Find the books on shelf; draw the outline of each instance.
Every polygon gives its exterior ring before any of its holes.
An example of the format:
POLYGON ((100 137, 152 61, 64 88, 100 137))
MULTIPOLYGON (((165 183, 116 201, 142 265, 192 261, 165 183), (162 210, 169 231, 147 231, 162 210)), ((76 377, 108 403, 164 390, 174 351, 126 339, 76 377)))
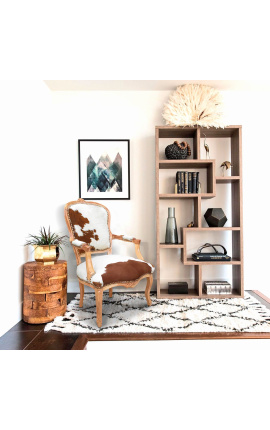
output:
POLYGON ((204 286, 204 292, 207 294, 232 294, 232 287, 230 283, 226 281, 205 281, 204 286))
POLYGON ((197 173, 199 172, 192 172, 192 193, 194 193, 194 194, 198 192, 197 189, 197 173))
POLYGON ((180 172, 181 184, 181 193, 184 193, 185 192, 184 181, 184 172, 180 172))
POLYGON ((199 173, 199 172, 177 171, 176 176, 176 182, 175 191, 179 194, 197 194, 200 192, 199 173))
POLYGON ((192 194, 191 193, 193 192, 192 177, 192 172, 188 172, 188 193, 192 194))

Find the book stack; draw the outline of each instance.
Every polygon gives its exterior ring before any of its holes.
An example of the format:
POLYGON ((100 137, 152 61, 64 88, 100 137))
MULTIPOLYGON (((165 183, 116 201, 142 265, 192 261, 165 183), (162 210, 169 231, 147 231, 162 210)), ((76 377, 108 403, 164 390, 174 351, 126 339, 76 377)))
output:
POLYGON ((176 176, 176 184, 175 189, 178 194, 196 194, 200 192, 199 172, 177 171, 176 176))
POLYGON ((206 281, 205 283, 204 290, 206 294, 232 294, 232 287, 230 283, 226 281, 206 281))

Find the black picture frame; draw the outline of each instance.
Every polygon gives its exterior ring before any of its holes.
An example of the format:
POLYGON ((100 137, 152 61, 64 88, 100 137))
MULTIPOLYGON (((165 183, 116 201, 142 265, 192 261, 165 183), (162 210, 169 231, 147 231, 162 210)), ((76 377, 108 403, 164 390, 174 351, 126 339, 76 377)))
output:
MULTIPOLYGON (((78 160, 79 182, 79 198, 83 198, 85 200, 130 200, 130 139, 78 139, 78 160), (91 193, 87 192, 88 197, 83 189, 82 182, 82 168, 81 164, 82 160, 82 145, 85 145, 85 142, 109 142, 107 143, 116 142, 126 142, 127 146, 126 151, 126 157, 125 161, 127 169, 127 173, 125 178, 127 190, 123 198, 123 192, 121 193, 122 195, 118 197, 106 197, 102 195, 109 195, 112 193, 104 192, 98 192, 102 197, 96 196, 97 193, 91 193)), ((115 195, 119 194, 115 191, 115 195)))

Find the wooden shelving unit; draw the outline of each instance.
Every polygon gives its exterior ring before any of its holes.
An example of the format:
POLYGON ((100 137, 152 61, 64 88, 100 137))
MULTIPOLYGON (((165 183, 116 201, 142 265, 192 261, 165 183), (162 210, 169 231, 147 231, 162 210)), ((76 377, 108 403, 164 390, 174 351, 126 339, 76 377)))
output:
MULTIPOLYGON (((214 298, 243 297, 244 293, 243 272, 243 252, 242 175, 242 126, 230 126, 223 129, 192 127, 183 127, 156 126, 156 226, 157 248, 157 298, 183 299, 188 298, 214 298), (202 233, 207 231, 231 234, 232 253, 230 262, 195 262, 188 253, 187 246, 187 236, 196 233, 202 233), (188 228, 181 226, 180 230, 182 243, 176 244, 165 244, 160 241, 160 222, 166 223, 166 219, 160 220, 160 206, 162 201, 164 205, 168 200, 168 208, 172 203, 182 201, 185 205, 191 199, 193 200, 194 228, 188 228), (161 275, 163 268, 161 264, 161 252, 181 252, 181 261, 184 266, 192 266, 194 271, 194 282, 187 295, 169 295, 167 288, 161 285, 161 275), (160 172, 165 169, 169 171, 168 175, 175 175, 175 170, 206 169, 206 181, 205 185, 206 191, 200 194, 177 194, 160 192, 160 172), (211 199, 217 196, 217 184, 231 186, 231 217, 232 227, 213 228, 207 227, 202 227, 202 199, 211 199), (201 153, 201 137, 212 138, 230 138, 230 146, 231 176, 216 176, 216 159, 204 159, 201 153), (233 294, 229 295, 206 295, 203 291, 203 271, 206 266, 214 266, 219 267, 231 265, 233 294), (193 144, 192 159, 182 160, 166 160, 163 152, 164 144, 161 145, 162 139, 171 139, 171 144, 175 139, 180 140, 192 139, 193 144)), ((170 265, 178 264, 177 260, 170 259, 170 265)), ((202 243, 198 243, 198 247, 204 243, 202 238, 202 243)), ((167 279, 168 283, 172 279, 167 279)))

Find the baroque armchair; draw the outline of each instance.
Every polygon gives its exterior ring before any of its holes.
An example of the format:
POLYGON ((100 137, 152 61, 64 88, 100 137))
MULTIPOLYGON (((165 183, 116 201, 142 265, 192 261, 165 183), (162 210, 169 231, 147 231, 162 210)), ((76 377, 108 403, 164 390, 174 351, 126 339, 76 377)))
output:
POLYGON ((140 240, 129 236, 112 234, 110 228, 110 212, 106 207, 98 203, 92 202, 87 202, 82 199, 77 199, 79 200, 70 202, 65 205, 65 218, 70 235, 70 241, 74 251, 77 264, 77 276, 79 281, 80 291, 80 302, 79 306, 83 307, 84 290, 84 286, 87 285, 95 290, 97 322, 98 327, 102 327, 102 310, 103 292, 109 289, 109 297, 112 297, 113 291, 113 287, 122 286, 129 288, 135 287, 143 278, 147 278, 145 293, 147 304, 151 306, 150 292, 153 281, 153 276, 154 268, 150 263, 145 262, 140 251, 140 240), (135 244, 136 259, 131 257, 118 255, 112 255, 112 240, 119 240, 135 244), (85 257, 85 262, 81 261, 81 257, 85 257), (100 255, 105 253, 108 255, 100 255))

